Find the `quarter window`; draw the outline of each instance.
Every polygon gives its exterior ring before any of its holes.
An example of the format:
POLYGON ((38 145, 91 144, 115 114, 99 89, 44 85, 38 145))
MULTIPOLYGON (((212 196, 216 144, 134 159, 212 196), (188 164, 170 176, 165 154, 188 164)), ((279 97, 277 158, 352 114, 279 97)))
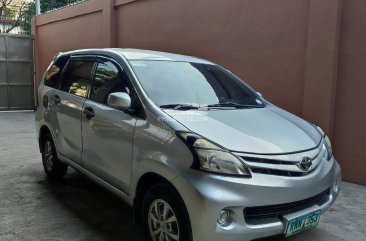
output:
POLYGON ((81 97, 87 97, 88 93, 88 88, 90 81, 91 72, 95 63, 92 61, 77 60, 73 60, 69 63, 67 71, 65 72, 61 86, 61 90, 81 97))
POLYGON ((44 78, 44 84, 49 87, 56 88, 58 88, 59 82, 60 77, 63 69, 69 58, 69 56, 63 56, 53 62, 51 66, 47 71, 44 78))
POLYGON ((93 83, 91 90, 90 99, 96 102, 107 105, 107 101, 109 94, 117 92, 125 92, 130 94, 130 90, 127 86, 127 81, 119 71, 117 67, 113 63, 109 61, 100 61, 97 66, 93 83))

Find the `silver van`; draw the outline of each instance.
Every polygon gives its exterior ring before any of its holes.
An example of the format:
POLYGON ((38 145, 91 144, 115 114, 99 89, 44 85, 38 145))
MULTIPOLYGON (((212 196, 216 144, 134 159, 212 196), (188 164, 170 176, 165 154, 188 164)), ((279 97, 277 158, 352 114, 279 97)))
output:
POLYGON ((45 172, 51 178, 63 178, 69 166, 81 172, 120 197, 133 207, 136 222, 142 226, 147 241, 236 241, 251 240, 275 235, 292 236, 318 225, 322 215, 334 202, 340 190, 341 170, 333 155, 330 140, 321 128, 279 108, 269 102, 229 71, 209 61, 192 57, 153 51, 130 49, 93 49, 60 53, 55 57, 44 75, 37 92, 37 108, 36 121, 39 144, 45 172))

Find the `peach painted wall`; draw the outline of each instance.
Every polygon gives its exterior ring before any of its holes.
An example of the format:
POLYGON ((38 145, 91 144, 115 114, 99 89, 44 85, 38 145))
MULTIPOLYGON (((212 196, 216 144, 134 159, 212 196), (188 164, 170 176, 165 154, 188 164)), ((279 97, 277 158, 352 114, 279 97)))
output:
POLYGON ((274 103, 321 126, 330 136, 334 144, 335 154, 342 166, 345 180, 366 184, 364 153, 366 140, 366 108, 362 106, 366 95, 366 32, 364 28, 366 21, 366 2, 362 0, 221 0, 91 0, 84 3, 36 17, 33 30, 35 41, 36 84, 56 52, 84 48, 112 47, 152 49, 196 56, 208 59, 228 68, 274 103))
POLYGON ((366 157, 365 159, 366 146, 366 70, 366 1, 362 0, 343 0, 339 56, 339 66, 335 113, 334 140, 334 145, 337 157, 342 165, 345 179, 358 183, 366 184, 366 157))

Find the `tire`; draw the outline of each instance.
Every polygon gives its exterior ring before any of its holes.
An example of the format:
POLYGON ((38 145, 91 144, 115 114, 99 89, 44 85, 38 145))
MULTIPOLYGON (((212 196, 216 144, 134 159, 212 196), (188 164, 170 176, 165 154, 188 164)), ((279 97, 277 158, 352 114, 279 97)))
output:
POLYGON ((48 177, 52 178, 53 179, 60 179, 66 174, 69 166, 59 161, 54 143, 52 138, 50 135, 46 135, 42 140, 42 161, 44 170, 48 177))
POLYGON ((190 223, 187 211, 183 201, 173 188, 166 184, 157 184, 148 190, 144 198, 142 205, 142 223, 145 239, 148 241, 192 241, 192 235, 190 223), (155 237, 152 233, 160 229, 160 230, 155 237), (166 211, 164 216, 164 206, 166 211), (157 219, 160 214, 160 220, 157 219))

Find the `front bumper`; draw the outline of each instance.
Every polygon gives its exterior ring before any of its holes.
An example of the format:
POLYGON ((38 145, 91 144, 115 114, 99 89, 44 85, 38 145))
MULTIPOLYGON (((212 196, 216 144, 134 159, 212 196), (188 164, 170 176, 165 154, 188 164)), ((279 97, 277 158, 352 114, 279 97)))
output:
POLYGON ((273 205, 295 202, 315 196, 329 189, 329 198, 320 206, 316 205, 296 212, 300 215, 315 209, 321 209, 323 214, 333 203, 338 195, 340 187, 335 191, 333 187, 335 183, 341 184, 341 172, 340 167, 333 156, 330 161, 325 161, 318 166, 315 170, 306 176, 296 177, 288 177, 263 174, 253 174, 252 178, 244 178, 221 176, 204 173, 194 170, 190 170, 173 180, 173 183, 181 195, 187 207, 191 222, 193 238, 194 241, 238 241, 251 240, 280 234, 284 232, 285 226, 283 222, 278 218, 270 222, 253 224, 249 223, 245 220, 243 210, 247 207, 253 207, 273 205), (233 217, 233 222, 225 228, 217 224, 217 220, 219 213, 223 209, 227 209, 231 210, 233 217))

